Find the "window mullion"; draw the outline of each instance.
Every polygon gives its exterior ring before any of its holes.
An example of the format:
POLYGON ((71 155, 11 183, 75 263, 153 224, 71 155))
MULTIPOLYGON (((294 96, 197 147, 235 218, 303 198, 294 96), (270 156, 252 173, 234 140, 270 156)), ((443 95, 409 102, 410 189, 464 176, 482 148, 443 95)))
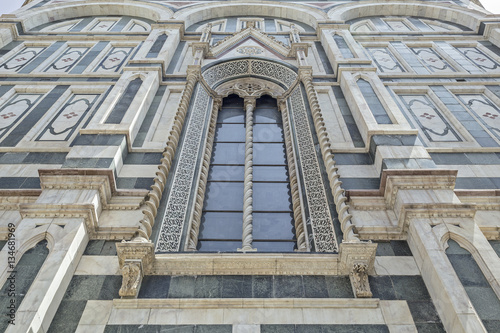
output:
POLYGON ((242 252, 251 251, 257 251, 252 247, 253 237, 253 158, 253 116, 256 104, 256 98, 245 98, 245 110, 246 112, 245 117, 246 121, 245 146, 245 162, 244 185, 243 219, 242 248, 237 250, 242 252))

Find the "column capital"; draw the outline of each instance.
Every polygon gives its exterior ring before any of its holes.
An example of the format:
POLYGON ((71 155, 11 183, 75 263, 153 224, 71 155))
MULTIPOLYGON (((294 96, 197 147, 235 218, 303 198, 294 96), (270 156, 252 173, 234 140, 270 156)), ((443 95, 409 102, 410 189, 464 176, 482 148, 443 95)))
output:
POLYGON ((248 107, 252 107, 252 109, 255 109, 256 103, 256 97, 246 97, 244 98, 244 102, 245 110, 249 109, 248 108, 248 107))

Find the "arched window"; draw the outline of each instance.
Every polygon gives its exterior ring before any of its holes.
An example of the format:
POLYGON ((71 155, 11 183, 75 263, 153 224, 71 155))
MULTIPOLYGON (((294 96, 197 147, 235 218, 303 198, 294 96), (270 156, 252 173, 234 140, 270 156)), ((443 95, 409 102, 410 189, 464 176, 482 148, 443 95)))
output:
MULTIPOLYGON (((244 100, 232 94, 223 100, 223 105, 218 115, 210 168, 199 237, 198 251, 236 251, 242 247, 244 195, 245 189, 245 145, 247 126, 247 116, 244 109, 244 100)), ((282 120, 276 100, 267 95, 257 99, 252 121, 253 139, 252 178, 253 200, 252 226, 253 248, 260 252, 284 252, 293 251, 295 246, 293 225, 294 225, 282 120)))

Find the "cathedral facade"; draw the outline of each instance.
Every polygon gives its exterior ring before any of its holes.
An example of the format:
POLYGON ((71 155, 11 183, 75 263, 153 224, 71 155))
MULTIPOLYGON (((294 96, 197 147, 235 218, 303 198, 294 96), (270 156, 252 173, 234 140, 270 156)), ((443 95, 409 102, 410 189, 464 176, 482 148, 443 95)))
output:
POLYGON ((485 11, 477 1, 459 0, 437 1, 299 1, 33 0, 17 11, 0 18, 0 332, 104 332, 277 333, 322 332, 500 332, 500 17, 485 11))

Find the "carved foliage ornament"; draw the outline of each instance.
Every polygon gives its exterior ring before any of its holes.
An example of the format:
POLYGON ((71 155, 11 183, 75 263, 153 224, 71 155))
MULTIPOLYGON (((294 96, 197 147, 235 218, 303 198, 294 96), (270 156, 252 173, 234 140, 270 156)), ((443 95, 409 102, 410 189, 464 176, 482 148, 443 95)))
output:
POLYGON ((253 75, 279 82, 286 87, 286 89, 290 88, 297 78, 297 73, 289 67, 270 61, 258 59, 240 59, 224 62, 213 66, 204 71, 202 75, 208 85, 213 88, 215 87, 224 81, 241 76, 248 76, 253 75))

